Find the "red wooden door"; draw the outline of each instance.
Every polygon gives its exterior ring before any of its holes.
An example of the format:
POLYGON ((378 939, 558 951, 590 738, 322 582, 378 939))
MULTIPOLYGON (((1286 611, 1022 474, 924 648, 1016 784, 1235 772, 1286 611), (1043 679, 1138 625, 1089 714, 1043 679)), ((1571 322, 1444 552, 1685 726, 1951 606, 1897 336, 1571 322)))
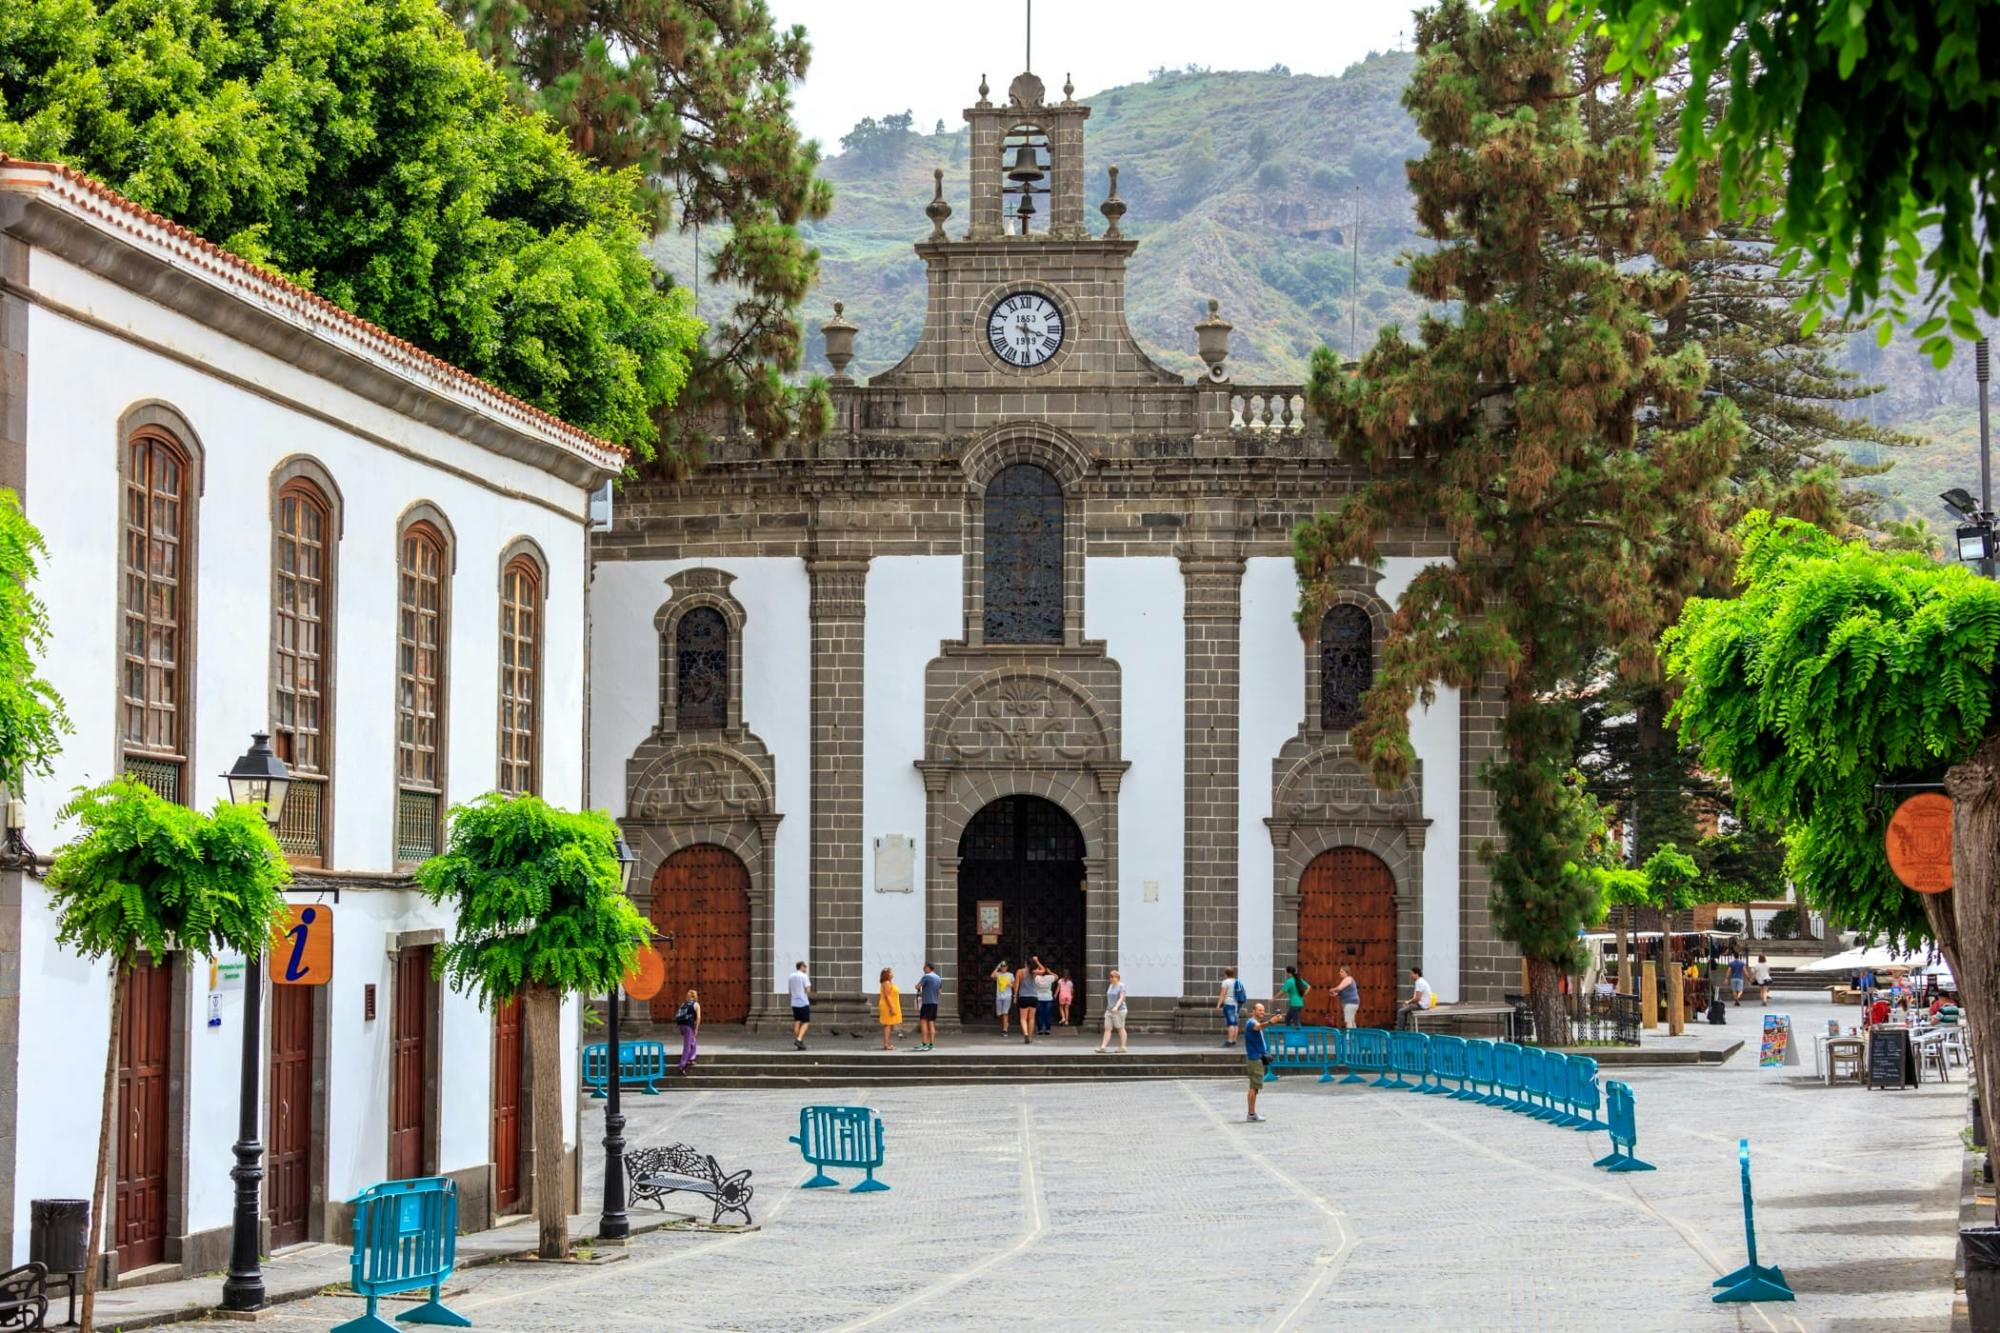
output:
POLYGON ((730 851, 714 845, 697 845, 673 853, 655 875, 652 888, 652 919, 657 931, 674 936, 673 947, 662 950, 668 979, 651 1004, 655 1021, 669 1021, 690 988, 699 990, 704 1022, 737 1023, 747 1019, 750 994, 750 947, 749 876, 743 863, 730 851))
POLYGON ((423 1175, 425 1166, 426 1097, 429 1060, 428 1045, 428 1009, 432 983, 430 946, 404 948, 398 955, 395 973, 391 1043, 390 1136, 389 1174, 392 1179, 407 1179, 423 1175))
POLYGON ((302 1243, 308 1239, 311 1176, 313 1088, 312 1071, 313 1027, 317 987, 278 984, 272 988, 269 1086, 270 1108, 269 1149, 265 1188, 273 1248, 302 1243))
POLYGON ((172 966, 151 963, 134 969, 128 981, 126 1007, 120 1035, 117 1083, 119 1138, 114 1148, 116 1167, 114 1238, 121 1273, 163 1262, 167 1222, 166 1214, 170 1069, 172 1044, 172 966))
POLYGON ((492 1145, 494 1210, 498 1214, 518 1211, 521 1200, 522 1063, 523 1041, 521 1001, 516 999, 501 1006, 494 1015, 494 1065, 492 1083, 492 1145))
POLYGON ((1397 921, 1393 878, 1384 862, 1360 848, 1339 848, 1322 853, 1311 862, 1301 878, 1298 930, 1299 967, 1313 987, 1305 1003, 1308 1023, 1339 1023, 1336 990, 1340 966, 1348 967, 1360 987, 1360 1007, 1356 1022, 1363 1026, 1391 1026, 1397 999, 1396 950, 1397 921))

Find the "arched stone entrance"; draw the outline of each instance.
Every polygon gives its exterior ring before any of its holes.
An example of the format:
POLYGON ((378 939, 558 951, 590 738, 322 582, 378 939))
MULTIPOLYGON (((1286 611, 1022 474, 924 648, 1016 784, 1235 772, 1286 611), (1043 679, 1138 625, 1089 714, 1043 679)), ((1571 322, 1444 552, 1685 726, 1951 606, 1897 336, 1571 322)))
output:
POLYGON ((1002 959, 1017 966, 1034 956, 1054 971, 1068 971, 1077 985, 1070 1021, 1080 1025, 1089 990, 1086 980, 1088 921, 1084 838, 1075 821, 1058 804, 1035 795, 1014 795, 989 802, 968 823, 959 841, 959 903, 957 967, 961 1018, 965 1023, 995 1022, 992 972, 1002 959), (998 931, 982 930, 996 910, 1000 921, 998 931))
POLYGON ((1314 987, 1306 999, 1307 1023, 1336 1025, 1340 1020, 1335 988, 1340 966, 1346 966, 1358 982, 1361 1001, 1357 1026, 1392 1027, 1398 992, 1397 961, 1397 911, 1394 879, 1386 862, 1365 849, 1350 846, 1327 850, 1313 858, 1300 878, 1297 922, 1299 967, 1314 987))
POLYGON ((668 1022, 690 987, 699 992, 704 1022, 739 1023, 748 1018, 751 993, 751 878, 742 860, 724 847, 700 843, 669 854, 652 879, 651 918, 656 933, 673 938, 673 946, 662 950, 667 980, 650 1005, 654 1021, 668 1022))

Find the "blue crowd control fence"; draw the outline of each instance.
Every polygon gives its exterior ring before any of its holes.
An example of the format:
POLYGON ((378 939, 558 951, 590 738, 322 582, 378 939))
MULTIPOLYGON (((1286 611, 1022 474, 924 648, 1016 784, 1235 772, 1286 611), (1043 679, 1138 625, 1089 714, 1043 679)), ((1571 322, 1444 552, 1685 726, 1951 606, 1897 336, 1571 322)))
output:
POLYGON ((1356 1079, 1378 1087, 1390 1087, 1389 1066, 1389 1033, 1383 1029, 1366 1028, 1352 1030, 1347 1034, 1348 1067, 1355 1072, 1356 1079), (1371 1081, 1364 1077, 1369 1074, 1377 1075, 1371 1081))
POLYGON ((1758 1264, 1750 1170, 1750 1157, 1747 1139, 1739 1139, 1739 1156, 1748 1264, 1715 1280, 1712 1285, 1721 1289, 1712 1298, 1714 1302, 1790 1301, 1796 1298, 1780 1269, 1774 1266, 1762 1266, 1758 1264))
POLYGON ((1386 1086, 1408 1091, 1421 1091, 1423 1082, 1428 1072, 1428 1035, 1413 1031, 1397 1031, 1390 1034, 1392 1070, 1394 1074, 1386 1086), (1404 1074, 1415 1074, 1419 1081, 1413 1084, 1404 1079, 1404 1074))
POLYGON ((1593 1164, 1615 1172, 1648 1171, 1656 1168, 1633 1155, 1636 1144, 1635 1105, 1630 1086, 1613 1079, 1604 1086, 1609 1136, 1612 1142, 1613 1152, 1593 1164))
POLYGON ((1433 1082, 1428 1091, 1454 1098, 1461 1098, 1465 1090, 1467 1041, 1463 1038, 1448 1034, 1433 1034, 1430 1038, 1430 1057, 1433 1082), (1456 1087, 1446 1087, 1446 1079, 1454 1080, 1456 1087))
POLYGON ((1522 1088, 1522 1047, 1513 1042, 1496 1042, 1495 1046, 1496 1080, 1497 1091, 1489 1104, 1510 1110, 1519 1109, 1518 1098, 1522 1088))
POLYGON ((1465 1099, 1489 1105, 1495 1101, 1495 1045, 1487 1040, 1471 1040, 1466 1044, 1465 1059, 1468 1079, 1471 1085, 1465 1099))
POLYGON ((1546 1054, 1540 1047, 1524 1046, 1521 1050, 1520 1100, 1513 1109, 1535 1118, 1542 1118, 1546 1073, 1546 1054))
MULTIPOLYGON (((619 1082, 621 1087, 640 1087, 648 1095, 658 1095, 658 1084, 667 1077, 668 1053, 663 1043, 650 1040, 620 1041, 619 1082)), ((592 1098, 607 1097, 608 1077, 608 1044, 599 1042, 585 1045, 581 1052, 582 1078, 584 1084, 592 1089, 592 1098)))
POLYGON ((1267 1083, 1276 1081, 1282 1069, 1319 1071, 1321 1084, 1334 1081, 1332 1066, 1338 1062, 1339 1033, 1335 1030, 1323 1027, 1307 1027, 1289 1028, 1280 1026, 1265 1029, 1268 1050, 1272 1058, 1267 1067, 1265 1077, 1267 1083))
POLYGON ((807 1189, 829 1187, 839 1183, 825 1173, 828 1167, 865 1170, 867 1177, 848 1192, 872 1192, 888 1190, 890 1186, 874 1178, 874 1171, 884 1164, 885 1141, 882 1118, 873 1108, 832 1105, 811 1105, 801 1108, 799 1133, 788 1141, 800 1145, 803 1159, 815 1168, 815 1174, 800 1186, 807 1189))
POLYGON ((1559 1052, 1549 1052, 1545 1087, 1550 1107, 1550 1122, 1560 1127, 1571 1128, 1578 1122, 1573 1110, 1573 1089, 1570 1069, 1571 1057, 1559 1052))
POLYGON ((457 1228, 457 1191, 455 1182, 443 1176, 385 1182, 371 1187, 351 1201, 355 1208, 350 1285, 368 1301, 365 1314, 333 1328, 330 1333, 393 1333, 395 1326, 378 1316, 378 1302, 382 1297, 429 1288, 429 1300, 397 1316, 400 1322, 470 1327, 470 1321, 441 1304, 441 1287, 454 1270, 457 1228))
POLYGON ((1570 1087, 1570 1103, 1576 1114, 1574 1128, 1580 1132, 1598 1131, 1606 1128, 1605 1122, 1597 1117, 1602 1105, 1602 1094, 1598 1083, 1599 1067, 1595 1058, 1572 1055, 1569 1059, 1570 1087))

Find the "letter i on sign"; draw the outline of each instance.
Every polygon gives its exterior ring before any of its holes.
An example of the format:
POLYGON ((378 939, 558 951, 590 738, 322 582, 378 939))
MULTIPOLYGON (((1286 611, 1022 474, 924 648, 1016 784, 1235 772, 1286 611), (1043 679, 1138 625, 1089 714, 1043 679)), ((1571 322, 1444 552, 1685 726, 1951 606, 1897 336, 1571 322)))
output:
POLYGON ((274 985, 325 985, 331 980, 333 959, 333 909, 323 904, 290 907, 287 921, 279 927, 269 952, 269 973, 274 985))

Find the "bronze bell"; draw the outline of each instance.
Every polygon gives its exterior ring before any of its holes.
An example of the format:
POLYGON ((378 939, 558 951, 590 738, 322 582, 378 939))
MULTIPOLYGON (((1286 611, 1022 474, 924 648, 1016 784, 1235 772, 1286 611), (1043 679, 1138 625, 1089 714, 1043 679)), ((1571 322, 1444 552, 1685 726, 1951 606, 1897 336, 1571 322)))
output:
POLYGON ((1031 144, 1024 143, 1016 146, 1013 164, 1006 173, 1008 180, 1031 186, 1039 183, 1045 176, 1036 148, 1031 144))

